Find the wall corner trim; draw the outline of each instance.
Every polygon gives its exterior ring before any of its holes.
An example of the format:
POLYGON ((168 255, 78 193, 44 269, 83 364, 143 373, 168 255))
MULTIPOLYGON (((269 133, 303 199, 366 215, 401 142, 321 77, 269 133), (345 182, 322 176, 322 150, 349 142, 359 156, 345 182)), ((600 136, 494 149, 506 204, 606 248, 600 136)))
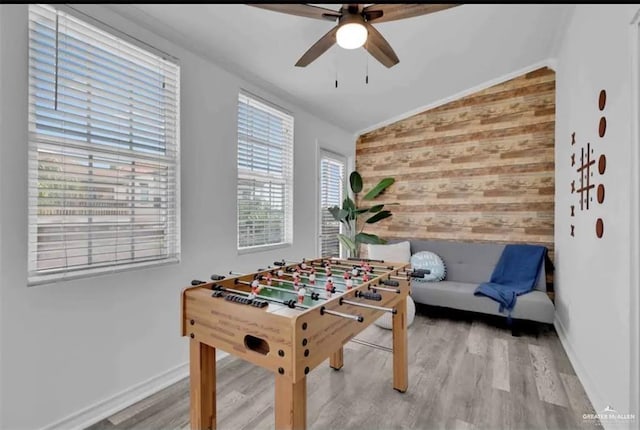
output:
POLYGON ((189 363, 186 362, 138 384, 124 390, 110 397, 81 410, 73 413, 55 422, 42 427, 40 430, 81 430, 104 419, 125 408, 163 389, 188 376, 189 372, 189 363))
POLYGON ((408 118, 412 116, 440 106, 481 91, 498 84, 502 83, 543 67, 547 67, 555 71, 556 62, 555 59, 548 58, 519 69, 508 73, 464 90, 426 105, 421 106, 373 125, 360 130, 353 134, 356 139, 361 135, 394 123, 408 118))
POLYGON ((586 393, 594 408, 597 411, 601 410, 604 404, 602 397, 597 391, 596 387, 578 356, 575 352, 571 343, 570 342, 565 329, 558 317, 556 316, 553 326, 554 325, 560 341, 575 371, 576 375, 582 384, 586 393))

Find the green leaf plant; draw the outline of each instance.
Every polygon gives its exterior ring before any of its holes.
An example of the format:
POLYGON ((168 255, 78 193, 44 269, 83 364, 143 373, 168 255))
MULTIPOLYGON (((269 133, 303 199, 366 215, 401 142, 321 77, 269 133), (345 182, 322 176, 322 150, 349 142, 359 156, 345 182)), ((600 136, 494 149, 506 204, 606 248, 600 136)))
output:
MULTIPOLYGON (((363 181, 361 176, 356 170, 350 174, 349 181, 350 188, 354 195, 355 201, 347 196, 344 200, 341 207, 335 206, 327 208, 335 220, 340 222, 344 226, 343 233, 338 234, 338 237, 343 246, 348 250, 350 257, 359 257, 360 249, 360 244, 384 244, 386 241, 373 234, 364 233, 363 230, 368 225, 376 223, 393 215, 390 210, 384 210, 384 204, 379 204, 369 207, 358 208, 355 203, 358 199, 358 194, 362 192, 363 188, 363 181), (364 222, 357 223, 359 218, 365 218, 364 222)), ((363 200, 368 201, 373 200, 380 195, 390 186, 395 182, 395 178, 384 178, 380 182, 364 195, 363 200)))

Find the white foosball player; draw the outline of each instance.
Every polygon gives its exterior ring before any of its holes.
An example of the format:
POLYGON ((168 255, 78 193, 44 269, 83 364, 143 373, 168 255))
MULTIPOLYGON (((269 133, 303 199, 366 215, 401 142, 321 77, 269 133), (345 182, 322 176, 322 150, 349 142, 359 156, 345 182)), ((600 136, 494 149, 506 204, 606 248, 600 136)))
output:
POLYGON ((306 294, 306 290, 303 285, 302 288, 301 286, 297 291, 297 293, 298 303, 301 304, 304 302, 304 298, 306 294))

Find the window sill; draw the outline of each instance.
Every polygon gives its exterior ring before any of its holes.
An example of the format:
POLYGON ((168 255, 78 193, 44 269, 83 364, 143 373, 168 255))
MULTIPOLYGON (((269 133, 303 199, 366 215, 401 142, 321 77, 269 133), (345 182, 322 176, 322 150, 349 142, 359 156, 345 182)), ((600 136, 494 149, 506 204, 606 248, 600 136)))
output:
POLYGON ((279 244, 275 244, 255 246, 253 247, 241 248, 237 250, 237 255, 251 254, 254 253, 265 252, 271 250, 278 249, 287 248, 291 247, 292 243, 281 243, 279 244))

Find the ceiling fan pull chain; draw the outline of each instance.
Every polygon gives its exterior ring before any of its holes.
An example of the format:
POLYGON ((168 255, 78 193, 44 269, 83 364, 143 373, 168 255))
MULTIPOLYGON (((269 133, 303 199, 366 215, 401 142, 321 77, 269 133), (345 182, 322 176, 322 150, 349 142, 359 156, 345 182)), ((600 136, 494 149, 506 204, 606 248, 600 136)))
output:
POLYGON ((365 84, 367 84, 368 86, 369 81, 368 64, 368 56, 365 51, 366 65, 366 71, 365 84))

